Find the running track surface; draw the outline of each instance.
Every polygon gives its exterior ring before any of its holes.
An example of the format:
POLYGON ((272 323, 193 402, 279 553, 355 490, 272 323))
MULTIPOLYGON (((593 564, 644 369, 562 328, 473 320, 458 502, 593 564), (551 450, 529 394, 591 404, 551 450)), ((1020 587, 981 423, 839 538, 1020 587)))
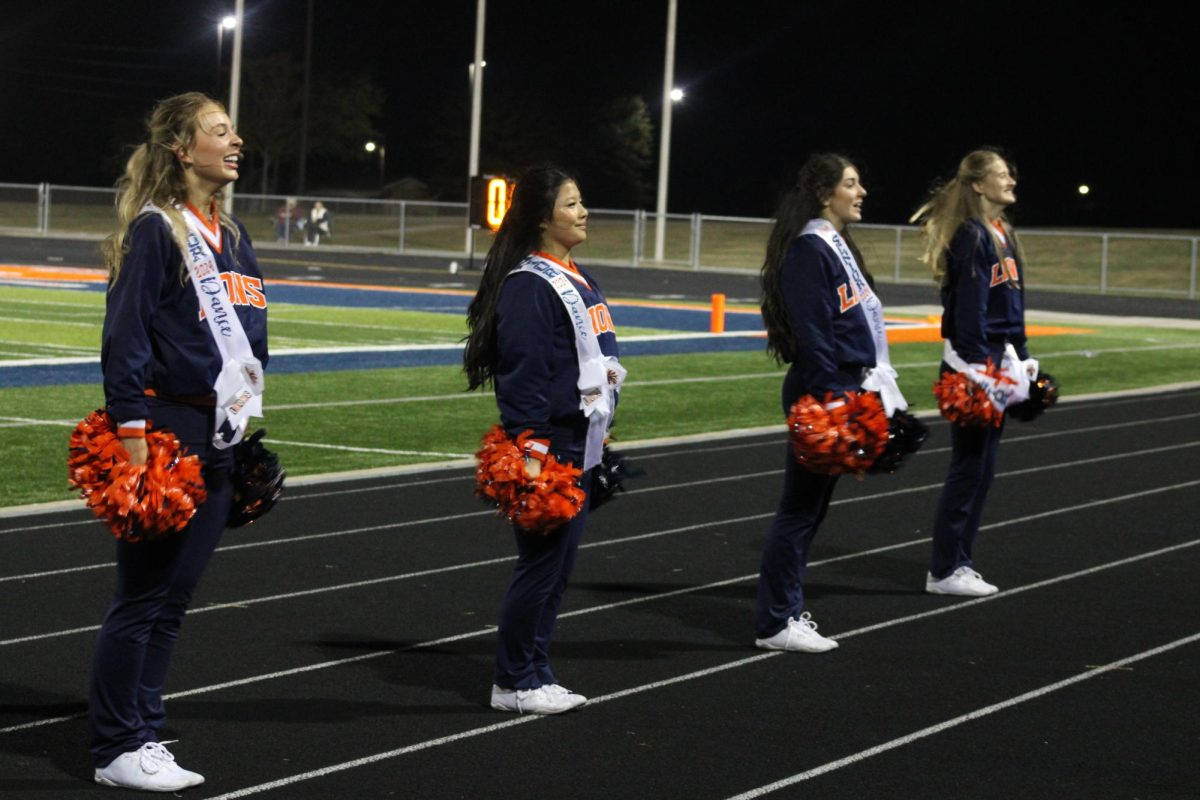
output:
MULTIPOLYGON (((376 798, 858 798, 1195 798, 1200 784, 1200 596, 1194 577, 1200 558, 1200 389, 1167 396, 1065 402, 1034 424, 1009 426, 976 555, 978 568, 1004 591, 976 601, 923 595, 928 529, 948 457, 946 424, 934 420, 932 441, 899 475, 843 480, 813 552, 807 585, 808 609, 840 649, 820 655, 766 653, 752 648, 751 615, 759 552, 778 493, 785 450, 782 433, 634 450, 649 476, 592 518, 556 635, 554 663, 564 683, 594 699, 580 712, 541 720, 488 710, 494 620, 513 557, 511 533, 474 499, 467 470, 295 487, 271 514, 247 530, 227 532, 184 627, 168 689, 173 749, 183 764, 209 777, 190 797, 376 798)), ((113 581, 112 542, 98 524, 78 511, 0 519, 0 788, 6 798, 124 796, 91 783, 83 707, 92 641, 113 581)))

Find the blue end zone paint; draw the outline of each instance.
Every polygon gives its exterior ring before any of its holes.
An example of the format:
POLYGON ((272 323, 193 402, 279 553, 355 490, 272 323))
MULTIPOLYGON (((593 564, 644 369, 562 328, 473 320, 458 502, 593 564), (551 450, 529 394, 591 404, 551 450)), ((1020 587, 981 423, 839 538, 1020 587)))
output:
MULTIPOLYGON (((349 289, 334 287, 268 284, 268 296, 271 301, 296 304, 364 308, 380 308, 465 315, 471 297, 460 294, 361 289, 349 289)), ((678 331, 708 332, 710 323, 710 311, 704 307, 693 309, 627 305, 616 302, 609 302, 619 332, 621 326, 678 331)), ((726 314, 726 331, 757 331, 762 329, 761 318, 758 313, 730 312, 726 314)))
POLYGON ((267 282, 268 301, 307 305, 334 306, 353 308, 378 308, 460 314, 464 316, 471 298, 462 294, 427 292, 411 292, 387 290, 355 289, 322 286, 318 284, 308 285, 288 285, 267 282))
MULTIPOLYGON (((303 285, 268 283, 267 290, 269 301, 289 304, 357 308, 376 308, 454 314, 464 316, 471 298, 464 294, 365 288, 357 289, 323 286, 319 284, 303 285)), ((626 305, 619 302, 610 302, 619 332, 621 326, 685 332, 708 332, 710 324, 710 310, 702 307, 693 308, 660 307, 644 305, 626 305)), ((762 331, 761 316, 756 312, 728 311, 726 315, 726 330, 732 332, 762 331)), ((72 284, 69 288, 103 292, 105 284, 72 284)))
MULTIPOLYGON (((268 284, 270 301, 293 304, 363 308, 367 307, 464 315, 471 297, 462 294, 331 287, 319 285, 268 284)), ((372 352, 278 355, 271 359, 267 374, 286 374, 429 366, 457 365, 461 363, 461 350, 427 349, 392 352, 372 352)), ((708 332, 710 310, 632 305, 613 303, 613 314, 619 330, 622 326, 685 332, 708 332)), ((0 387, 8 388, 100 383, 102 378, 98 362, 78 364, 0 367, 0 387)), ((746 351, 764 349, 764 341, 756 338, 712 338, 705 336, 654 342, 623 342, 620 347, 623 355, 661 355, 679 353, 746 351)), ((726 314, 726 329, 731 332, 761 331, 761 318, 757 313, 731 312, 726 314)), ((104 284, 94 283, 72 287, 104 292, 104 284)))
MULTIPOLYGON (((403 350, 402 351, 298 354, 279 354, 270 359, 267 371, 270 375, 431 366, 460 365, 462 356, 459 349, 403 350)), ((706 337, 656 341, 633 341, 620 344, 622 357, 713 352, 761 351, 766 345, 761 338, 741 337, 706 337)), ((74 384, 97 384, 103 381, 98 362, 82 364, 59 364, 0 368, 0 387, 9 388, 74 384)))

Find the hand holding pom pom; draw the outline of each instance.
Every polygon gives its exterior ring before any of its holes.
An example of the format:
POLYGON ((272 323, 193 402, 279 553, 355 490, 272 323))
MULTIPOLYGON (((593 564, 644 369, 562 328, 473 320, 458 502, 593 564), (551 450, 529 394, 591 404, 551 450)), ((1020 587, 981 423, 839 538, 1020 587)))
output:
POLYGON ((928 438, 929 432, 927 426, 917 418, 901 410, 897 410, 889 420, 888 433, 888 440, 883 452, 870 467, 869 473, 894 473, 908 456, 918 451, 928 438))
POLYGON ((932 386, 941 415, 951 422, 964 427, 1001 427, 1004 411, 996 408, 984 388, 961 372, 943 372, 941 378, 932 386))
POLYGON ((548 456, 536 476, 529 475, 525 470, 524 445, 533 432, 526 430, 514 440, 510 439, 501 426, 495 425, 485 435, 477 452, 477 494, 495 503, 499 512, 521 529, 535 533, 550 533, 574 517, 581 510, 586 494, 577 484, 582 471, 568 464, 560 464, 553 455, 548 456))
POLYGON ((146 434, 147 459, 143 465, 132 464, 114 431, 106 411, 97 410, 80 422, 71 436, 68 463, 70 484, 80 490, 90 509, 107 524, 115 537, 132 543, 147 538, 153 539, 184 528, 207 496, 197 456, 184 455, 178 439, 166 429, 150 429, 146 434))
POLYGON ((872 392, 847 392, 839 397, 827 392, 823 403, 810 395, 801 396, 790 408, 788 422, 793 452, 798 462, 811 471, 835 476, 847 472, 862 475, 883 452, 888 440, 888 420, 877 395, 872 392))
POLYGON ((1005 412, 1020 421, 1025 422, 1034 420, 1051 407, 1058 401, 1059 387, 1055 379, 1049 373, 1039 372, 1034 380, 1030 383, 1028 399, 1009 407, 1005 412))

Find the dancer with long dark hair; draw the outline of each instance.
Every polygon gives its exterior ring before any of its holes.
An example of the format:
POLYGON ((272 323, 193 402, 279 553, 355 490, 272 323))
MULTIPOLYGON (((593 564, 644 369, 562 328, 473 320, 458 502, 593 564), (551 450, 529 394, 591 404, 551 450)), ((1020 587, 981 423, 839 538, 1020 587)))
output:
MULTIPOLYGON (((786 192, 778 208, 762 271, 762 312, 768 336, 768 353, 789 366, 782 388, 782 404, 785 416, 800 397, 811 396, 827 408, 835 408, 865 390, 878 392, 890 410, 906 408, 889 361, 882 307, 850 229, 861 217, 866 190, 853 163, 839 154, 817 154, 809 158, 800 170, 796 184, 786 192)), ((757 646, 764 649, 820 653, 838 647, 836 640, 821 635, 804 604, 803 583, 811 544, 827 512, 839 476, 799 461, 790 442, 786 454, 783 493, 762 553, 755 622, 757 646)))
POLYGON ((625 371, 619 364, 616 333, 605 299, 594 278, 571 261, 571 250, 587 240, 588 214, 574 178, 556 167, 539 167, 520 176, 509 208, 487 257, 480 286, 468 310, 469 333, 463 358, 470 389, 493 384, 505 437, 519 442, 524 477, 538 478, 545 464, 571 465, 580 472, 574 517, 550 530, 526 529, 514 518, 518 559, 501 608, 491 706, 499 710, 539 714, 561 713, 585 704, 586 698, 563 687, 550 665, 549 652, 557 615, 585 525, 592 470, 598 465, 625 371))

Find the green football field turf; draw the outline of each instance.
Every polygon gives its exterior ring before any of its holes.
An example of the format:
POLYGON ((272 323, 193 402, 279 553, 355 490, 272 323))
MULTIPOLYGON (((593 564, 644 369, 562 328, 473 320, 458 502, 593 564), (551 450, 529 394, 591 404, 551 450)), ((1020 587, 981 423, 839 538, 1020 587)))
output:
MULTIPOLYGON (((271 375, 269 369, 265 419, 260 421, 291 476, 467 458, 497 414, 490 392, 466 393, 462 372, 454 366, 440 366, 271 375)), ((621 398, 615 435, 618 442, 781 424, 779 392, 782 372, 762 351, 628 357, 629 376, 621 398)), ((1189 330, 1104 326, 1079 334, 1033 337, 1029 349, 1059 381, 1066 396, 1192 381, 1200 375, 1200 336, 1189 330)), ((66 481, 65 452, 70 429, 82 416, 104 403, 100 383, 0 389, 0 507, 70 498, 66 481)), ((464 334, 463 320, 458 315, 385 309, 346 308, 277 303, 271 307, 271 350, 457 342, 464 334)), ((96 356, 104 295, 95 292, 4 287, 0 292, 0 359, 96 356)), ((904 393, 918 411, 934 407, 930 389, 940 357, 940 343, 893 344, 891 352, 904 393)), ((624 337, 651 332, 622 327, 624 337)))

